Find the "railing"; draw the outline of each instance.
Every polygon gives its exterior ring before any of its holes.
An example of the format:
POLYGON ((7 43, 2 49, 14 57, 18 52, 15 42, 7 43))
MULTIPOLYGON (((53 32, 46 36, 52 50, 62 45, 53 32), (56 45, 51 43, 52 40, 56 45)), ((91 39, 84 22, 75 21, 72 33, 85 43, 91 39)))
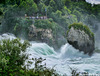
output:
POLYGON ((31 16, 25 16, 25 18, 32 19, 48 19, 47 16, 42 16, 38 17, 37 15, 37 17, 31 16))

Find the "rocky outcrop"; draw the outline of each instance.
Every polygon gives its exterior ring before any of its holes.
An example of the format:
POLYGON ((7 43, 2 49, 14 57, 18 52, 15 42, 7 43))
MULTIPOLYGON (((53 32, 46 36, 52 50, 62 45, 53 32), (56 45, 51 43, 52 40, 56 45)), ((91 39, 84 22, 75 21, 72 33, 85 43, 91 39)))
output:
POLYGON ((47 42, 47 44, 50 40, 54 41, 53 40, 52 30, 51 29, 47 29, 37 28, 33 25, 32 24, 29 28, 29 33, 28 34, 29 38, 28 36, 29 40, 39 41, 43 42, 47 42))
POLYGON ((50 29, 48 29, 38 28, 33 25, 32 25, 29 27, 28 40, 32 41, 43 42, 44 42, 53 47, 56 49, 58 49, 59 48, 67 42, 65 37, 64 39, 64 36, 60 35, 60 34, 56 36, 54 36, 53 31, 50 29))
POLYGON ((80 49, 78 50, 82 51, 86 54, 92 55, 92 54, 94 50, 94 37, 90 37, 87 33, 86 34, 84 30, 76 29, 73 27, 71 27, 68 32, 67 35, 67 40, 69 44, 70 44, 77 49, 80 49))

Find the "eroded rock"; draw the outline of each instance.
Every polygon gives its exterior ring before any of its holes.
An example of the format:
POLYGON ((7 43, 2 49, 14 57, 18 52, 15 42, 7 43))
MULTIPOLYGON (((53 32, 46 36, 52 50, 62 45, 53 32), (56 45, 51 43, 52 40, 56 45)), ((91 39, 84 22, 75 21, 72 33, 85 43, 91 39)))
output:
POLYGON ((29 40, 39 40, 45 42, 43 41, 47 42, 46 41, 48 42, 49 40, 53 40, 52 30, 51 29, 47 29, 37 28, 33 25, 32 24, 29 28, 29 32, 28 37, 29 35, 29 40))
POLYGON ((89 36, 84 30, 76 29, 73 27, 71 27, 68 32, 67 36, 67 40, 69 44, 70 44, 77 49, 79 49, 79 50, 84 52, 86 54, 92 55, 92 54, 94 50, 94 38, 89 36))

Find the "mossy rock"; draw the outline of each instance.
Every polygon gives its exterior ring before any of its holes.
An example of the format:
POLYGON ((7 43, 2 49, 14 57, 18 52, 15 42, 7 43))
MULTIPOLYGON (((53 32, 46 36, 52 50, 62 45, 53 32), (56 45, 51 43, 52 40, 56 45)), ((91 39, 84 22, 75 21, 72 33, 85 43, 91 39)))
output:
MULTIPOLYGON (((82 31, 82 30, 86 33, 92 38, 94 38, 94 34, 89 28, 87 25, 83 25, 82 23, 74 23, 68 26, 70 27, 67 28, 71 29, 71 27, 75 27, 74 28, 82 31)), ((69 30, 68 29, 68 31, 69 31, 69 30)), ((67 33, 68 33, 68 32, 67 31, 67 33)))
POLYGON ((79 49, 79 51, 82 51, 86 54, 92 55, 92 54, 94 50, 94 42, 95 44, 94 40, 94 36, 93 31, 92 33, 88 26, 84 25, 81 23, 74 23, 70 25, 69 26, 69 30, 67 32, 67 40, 69 44, 70 44, 77 49, 79 49))

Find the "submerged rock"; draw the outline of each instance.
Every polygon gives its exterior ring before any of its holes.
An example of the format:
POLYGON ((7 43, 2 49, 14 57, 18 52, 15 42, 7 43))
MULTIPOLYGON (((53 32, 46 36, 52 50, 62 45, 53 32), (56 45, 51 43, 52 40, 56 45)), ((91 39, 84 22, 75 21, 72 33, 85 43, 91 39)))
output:
POLYGON ((94 37, 93 33, 89 30, 89 28, 84 25, 79 23, 76 23, 71 25, 70 24, 69 29, 67 33, 67 40, 69 44, 70 44, 77 49, 79 49, 79 50, 84 52, 84 54, 87 54, 92 55, 92 54, 94 50, 94 37), (84 28, 84 26, 85 26, 85 27, 84 28), (87 28, 88 28, 88 29, 87 30, 87 28))

